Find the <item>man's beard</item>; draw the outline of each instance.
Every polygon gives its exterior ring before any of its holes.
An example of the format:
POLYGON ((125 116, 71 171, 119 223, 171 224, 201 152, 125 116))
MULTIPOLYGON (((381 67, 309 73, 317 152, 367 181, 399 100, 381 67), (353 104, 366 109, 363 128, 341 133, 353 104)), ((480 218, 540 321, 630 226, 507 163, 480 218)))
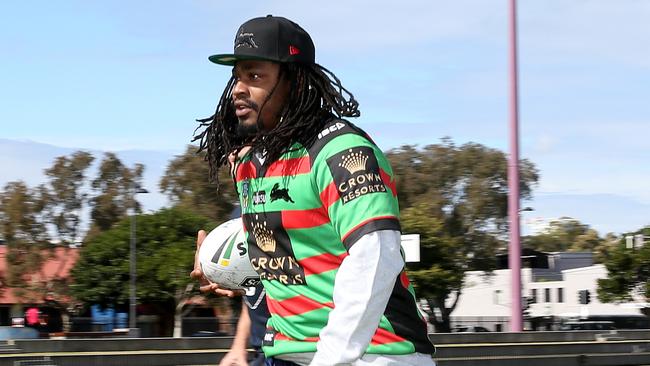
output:
POLYGON ((236 132, 239 137, 243 139, 247 139, 253 137, 257 134, 259 130, 257 124, 246 124, 238 123, 237 127, 236 132))
POLYGON ((259 105, 255 102, 249 99, 245 99, 244 101, 247 106, 257 113, 257 119, 256 123, 251 125, 245 124, 240 121, 238 123, 236 132, 239 137, 245 139, 251 138, 258 134, 261 126, 263 126, 260 113, 260 109, 259 105))

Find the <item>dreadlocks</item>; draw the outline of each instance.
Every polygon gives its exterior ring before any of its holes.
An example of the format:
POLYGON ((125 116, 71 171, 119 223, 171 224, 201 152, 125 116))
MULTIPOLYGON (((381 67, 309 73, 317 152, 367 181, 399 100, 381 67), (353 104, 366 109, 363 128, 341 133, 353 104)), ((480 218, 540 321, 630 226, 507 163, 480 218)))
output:
POLYGON ((276 160, 297 141, 307 148, 314 142, 318 134, 329 120, 338 117, 359 117, 358 103, 349 91, 343 87, 340 81, 332 72, 317 64, 282 63, 280 76, 288 78, 290 89, 287 100, 280 114, 280 122, 272 129, 268 131, 259 130, 253 137, 242 137, 237 132, 238 121, 232 99, 232 92, 236 82, 234 75, 229 81, 220 99, 214 115, 204 119, 197 119, 198 125, 193 141, 200 140, 198 152, 207 150, 206 158, 210 167, 210 178, 219 185, 217 173, 219 168, 228 164, 228 155, 239 151, 246 145, 250 145, 253 152, 263 153, 266 157, 264 164, 267 165, 276 160), (196 132, 202 127, 204 128, 198 135, 196 132))

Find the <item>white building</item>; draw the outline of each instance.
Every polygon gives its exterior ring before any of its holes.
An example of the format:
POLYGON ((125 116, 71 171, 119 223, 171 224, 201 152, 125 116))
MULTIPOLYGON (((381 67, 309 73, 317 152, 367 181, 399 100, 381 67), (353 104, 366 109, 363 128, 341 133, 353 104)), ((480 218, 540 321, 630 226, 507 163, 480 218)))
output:
MULTIPOLYGON (((524 263, 521 271, 522 297, 530 299, 529 317, 525 320, 525 329, 554 330, 559 320, 567 317, 586 318, 591 316, 632 315, 640 315, 640 310, 646 303, 611 304, 599 302, 597 298, 597 279, 607 278, 607 269, 602 265, 593 265, 591 253, 552 253, 531 252, 522 256, 524 263), (579 303, 579 293, 582 289, 590 292, 590 303, 585 305, 579 303)), ((510 315, 510 269, 501 269, 488 274, 478 271, 466 272, 465 285, 458 303, 451 316, 452 327, 463 325, 480 325, 491 331, 508 331, 510 315)))

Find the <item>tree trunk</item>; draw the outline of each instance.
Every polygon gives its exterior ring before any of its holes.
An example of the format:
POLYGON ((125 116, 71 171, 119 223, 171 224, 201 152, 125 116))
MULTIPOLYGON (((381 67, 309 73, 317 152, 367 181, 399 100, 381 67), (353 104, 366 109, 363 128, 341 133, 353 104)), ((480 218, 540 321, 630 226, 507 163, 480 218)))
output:
POLYGON ((70 331, 71 327, 71 323, 69 313, 68 315, 67 311, 63 311, 61 315, 62 317, 62 329, 64 333, 68 333, 70 331))
POLYGON ((175 297, 176 306, 175 307, 174 322, 173 337, 178 338, 182 337, 182 320, 185 315, 190 312, 193 307, 194 306, 190 305, 184 309, 184 307, 188 301, 190 295, 193 288, 194 284, 188 284, 184 291, 177 290, 175 297))
POLYGON ((183 314, 179 307, 176 307, 176 308, 174 316, 174 323, 173 336, 174 338, 178 338, 182 337, 182 322, 183 314))
POLYGON ((451 310, 444 307, 444 298, 436 298, 434 299, 428 300, 432 315, 431 319, 431 323, 435 325, 435 329, 436 333, 451 333, 450 318, 451 310))

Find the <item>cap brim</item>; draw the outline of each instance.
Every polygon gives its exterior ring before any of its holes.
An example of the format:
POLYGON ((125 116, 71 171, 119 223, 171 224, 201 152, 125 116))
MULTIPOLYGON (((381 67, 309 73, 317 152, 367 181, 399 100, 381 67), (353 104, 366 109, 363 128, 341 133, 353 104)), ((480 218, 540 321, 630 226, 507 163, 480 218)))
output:
POLYGON ((212 55, 208 57, 209 61, 210 61, 216 64, 231 66, 234 66, 237 61, 242 60, 252 60, 271 61, 278 62, 267 58, 259 57, 242 55, 228 54, 218 54, 216 55, 212 55))

